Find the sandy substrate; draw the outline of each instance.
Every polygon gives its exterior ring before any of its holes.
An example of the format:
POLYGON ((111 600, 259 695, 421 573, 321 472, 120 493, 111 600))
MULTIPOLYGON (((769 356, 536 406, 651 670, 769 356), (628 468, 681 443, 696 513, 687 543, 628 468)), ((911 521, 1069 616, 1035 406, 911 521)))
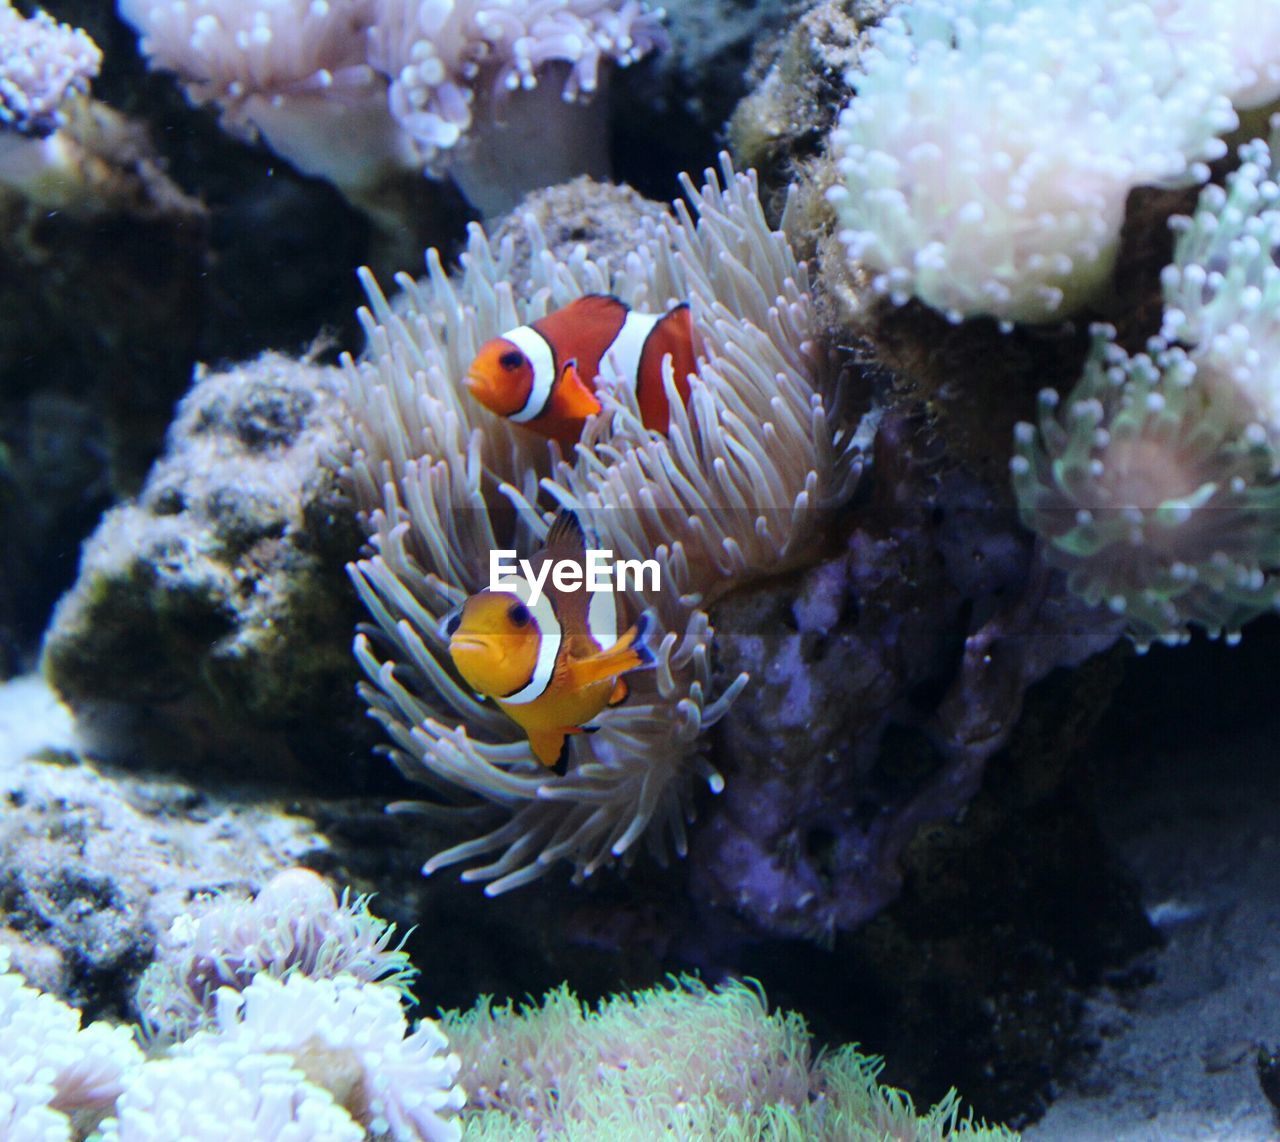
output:
POLYGON ((1150 961, 1157 978, 1145 989, 1101 994, 1090 1004, 1089 1027, 1101 1044, 1097 1055, 1081 1072, 1058 1083, 1059 1095, 1042 1121, 1024 1133, 1033 1142, 1078 1140, 1127 1142, 1202 1139, 1248 1142, 1280 1138, 1278 1122, 1259 1085, 1255 1065, 1257 1044, 1280 1045, 1280 721, 1207 750, 1203 745, 1163 751, 1142 768, 1143 784, 1108 791, 1106 828, 1141 880, 1147 910, 1169 941, 1150 961))

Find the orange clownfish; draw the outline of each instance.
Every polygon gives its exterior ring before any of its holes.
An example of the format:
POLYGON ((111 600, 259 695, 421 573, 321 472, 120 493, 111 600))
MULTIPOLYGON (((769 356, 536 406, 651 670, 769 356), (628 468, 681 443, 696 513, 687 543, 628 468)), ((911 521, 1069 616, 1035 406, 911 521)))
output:
POLYGON ((590 724, 604 709, 624 701, 629 689, 621 674, 653 662, 644 641, 649 623, 646 614, 624 631, 623 597, 610 590, 586 590, 586 540, 574 513, 562 510, 550 529, 543 550, 526 565, 534 581, 520 574, 503 578, 500 589, 486 589, 474 595, 444 623, 451 659, 462 678, 481 696, 490 698, 525 731, 536 758, 561 775, 566 771, 568 736, 596 729, 590 724), (576 589, 560 591, 543 567, 550 562, 553 570, 565 561, 583 568, 576 589))
POLYGON ((682 403, 689 399, 688 377, 697 367, 689 305, 682 304, 661 315, 634 312, 616 296, 589 294, 542 318, 509 331, 483 345, 466 374, 470 393, 487 408, 558 442, 567 450, 579 439, 585 419, 602 408, 594 392, 599 375, 615 378, 634 387, 644 426, 665 434, 669 426, 669 408, 663 381, 663 359, 670 355, 676 384, 682 403))

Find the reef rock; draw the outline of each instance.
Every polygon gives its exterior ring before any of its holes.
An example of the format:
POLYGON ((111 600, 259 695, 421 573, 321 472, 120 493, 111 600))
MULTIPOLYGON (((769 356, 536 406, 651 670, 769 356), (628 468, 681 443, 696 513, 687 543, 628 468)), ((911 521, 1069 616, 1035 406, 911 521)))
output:
POLYGON ((255 773, 276 772, 307 780, 339 760, 350 778, 349 750, 362 720, 355 699, 349 635, 358 616, 341 568, 360 543, 330 460, 341 447, 337 371, 271 354, 223 373, 200 372, 170 431, 167 452, 152 471, 138 500, 111 510, 84 548, 79 582, 60 604, 46 638, 44 660, 48 677, 107 756, 118 755, 117 744, 199 765, 214 761, 225 772, 249 757, 255 773))

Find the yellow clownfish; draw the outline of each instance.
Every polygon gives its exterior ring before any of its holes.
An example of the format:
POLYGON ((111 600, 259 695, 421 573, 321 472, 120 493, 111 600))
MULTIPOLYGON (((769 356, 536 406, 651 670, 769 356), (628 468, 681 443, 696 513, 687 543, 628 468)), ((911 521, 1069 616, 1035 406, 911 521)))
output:
POLYGON ((586 590, 586 544, 582 527, 573 512, 562 511, 551 527, 542 550, 528 565, 536 581, 544 563, 576 562, 583 570, 582 585, 572 590, 558 590, 548 574, 539 592, 524 575, 505 578, 502 590, 486 589, 472 596, 444 625, 451 658, 461 677, 479 694, 492 700, 525 731, 534 754, 541 763, 563 775, 567 763, 569 735, 595 730, 590 723, 605 709, 626 699, 629 689, 621 674, 653 662, 644 640, 649 623, 646 615, 620 634, 624 622, 623 597, 609 590, 586 590))
POLYGON ((594 392, 598 376, 614 377, 633 387, 644 425, 665 435, 669 426, 669 407, 663 381, 663 358, 671 356, 676 387, 682 402, 689 401, 688 374, 696 372, 697 364, 689 305, 681 304, 662 315, 636 313, 616 296, 586 295, 550 314, 486 342, 467 371, 467 383, 470 393, 487 408, 570 448, 579 438, 586 418, 602 408, 594 392))

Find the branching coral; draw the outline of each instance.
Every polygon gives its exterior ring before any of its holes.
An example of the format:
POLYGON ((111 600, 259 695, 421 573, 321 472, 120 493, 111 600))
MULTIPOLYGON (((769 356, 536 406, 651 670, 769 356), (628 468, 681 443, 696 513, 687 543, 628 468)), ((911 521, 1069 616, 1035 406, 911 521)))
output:
POLYGON ((155 66, 177 73, 193 102, 217 102, 226 128, 250 138, 258 134, 299 169, 331 179, 355 201, 368 201, 375 185, 394 169, 424 164, 435 176, 450 170, 473 202, 487 212, 509 208, 524 190, 586 171, 601 173, 607 164, 603 130, 592 131, 565 106, 595 95, 608 64, 627 65, 662 43, 657 18, 638 0, 188 0, 119 0, 121 15, 142 33, 141 48, 155 66), (488 136, 511 140, 532 122, 539 126, 527 165, 488 136))
POLYGON ((1049 559, 1068 570, 1070 586, 1085 599, 1124 614, 1140 647, 1155 639, 1177 643, 1187 637, 1188 623, 1234 637, 1244 622, 1274 606, 1279 587, 1274 572, 1280 565, 1280 456, 1280 395, 1274 358, 1280 339, 1280 273, 1273 259, 1280 233, 1275 172, 1268 146, 1257 140, 1241 148, 1242 165, 1229 178, 1229 189, 1206 187, 1194 218, 1179 220, 1175 260, 1162 274, 1166 305, 1161 338, 1154 338, 1149 353, 1131 357, 1109 342, 1112 330, 1099 329, 1084 375, 1061 411, 1055 392, 1042 393, 1039 434, 1029 425, 1019 425, 1013 475, 1024 521, 1046 539, 1049 559))
POLYGON ((947 0, 910 0, 872 31, 873 44, 847 79, 857 92, 830 138, 840 181, 831 191, 847 256, 866 265, 874 291, 901 304, 914 295, 954 320, 988 314, 1006 323, 1046 321, 1069 315, 1105 288, 1114 262, 1128 193, 1135 185, 1176 186, 1206 178, 1205 162, 1226 153, 1219 136, 1237 123, 1228 96, 1234 77, 1226 48, 1208 36, 1193 42, 1164 30, 1153 5, 1122 0, 951 3, 947 0))
POLYGON ((370 280, 369 351, 349 372, 356 450, 350 473, 357 502, 368 521, 375 554, 353 566, 353 578, 379 629, 359 635, 355 651, 371 683, 362 692, 391 735, 397 765, 451 800, 494 807, 510 817, 487 834, 434 856, 425 871, 498 853, 496 860, 463 875, 488 881, 491 895, 527 882, 566 858, 582 877, 617 859, 630 860, 642 835, 656 854, 685 851, 691 780, 698 775, 716 790, 722 779, 700 756, 698 733, 723 713, 746 679, 712 698, 709 655, 712 635, 703 607, 733 581, 802 559, 820 510, 844 492, 855 466, 823 400, 828 361, 817 345, 805 269, 763 218, 753 176, 733 174, 725 159, 724 187, 714 178, 672 217, 640 222, 633 252, 620 267, 594 261, 581 249, 563 263, 551 257, 539 226, 529 219, 530 281, 511 283, 514 243, 493 247, 475 227, 457 281, 450 281, 433 251, 425 283, 403 279, 406 307, 396 312, 370 280), (653 607, 662 627, 654 671, 637 676, 630 700, 601 717, 599 733, 577 740, 569 773, 555 780, 540 769, 510 723, 467 693, 446 668, 439 618, 483 585, 490 551, 500 546, 531 550, 546 532, 545 510, 558 503, 575 507, 603 545, 623 557, 656 557, 663 566, 664 590, 635 601, 653 607), (665 439, 645 430, 627 392, 601 390, 605 409, 569 460, 470 401, 458 382, 482 342, 588 292, 613 292, 640 310, 662 310, 672 299, 689 300, 705 353, 686 414, 677 414, 665 439))
POLYGON ((278 873, 252 900, 234 896, 209 898, 177 918, 139 984, 136 1003, 151 1040, 182 1040, 211 1021, 217 992, 224 987, 240 991, 259 974, 279 979, 294 974, 327 979, 345 973, 367 982, 380 981, 406 995, 416 973, 399 945, 392 946, 395 927, 369 913, 369 897, 344 894, 341 904, 325 880, 307 869, 297 868, 278 873))

